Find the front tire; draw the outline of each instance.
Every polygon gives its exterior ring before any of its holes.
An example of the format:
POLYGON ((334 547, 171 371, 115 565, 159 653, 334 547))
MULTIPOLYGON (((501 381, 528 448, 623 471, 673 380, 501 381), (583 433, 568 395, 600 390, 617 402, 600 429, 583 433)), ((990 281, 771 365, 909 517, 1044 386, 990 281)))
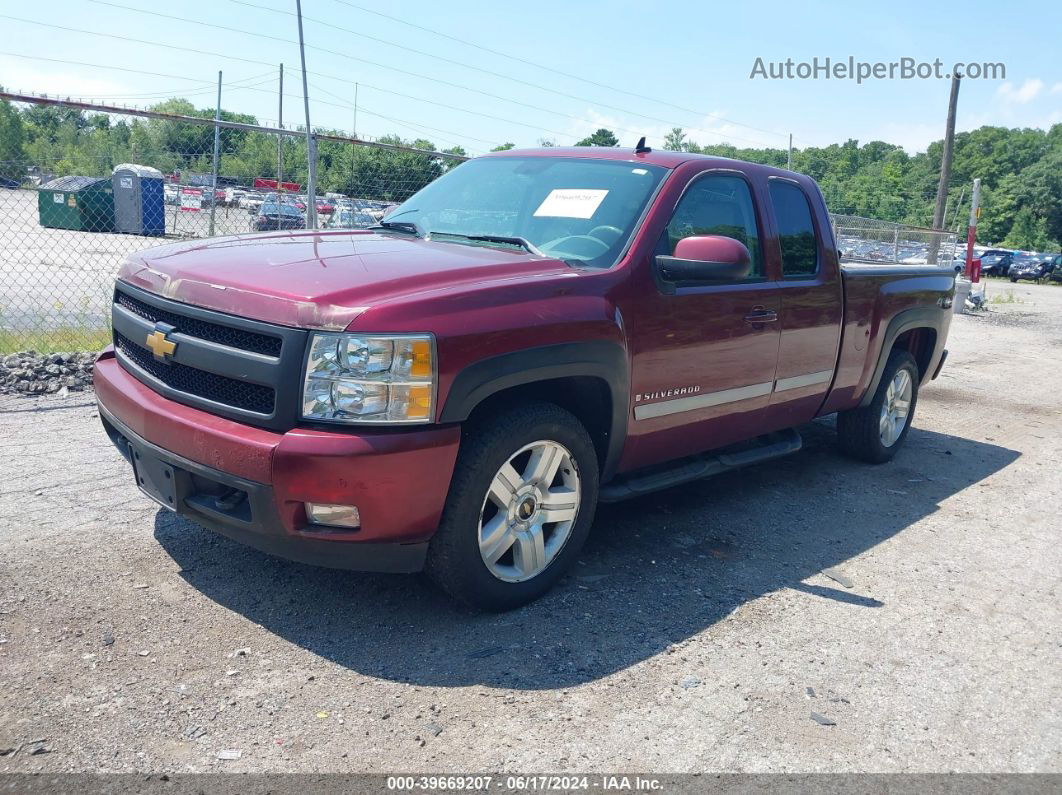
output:
POLYGON ((428 575, 451 596, 473 608, 490 611, 510 610, 537 599, 553 586, 575 561, 592 524, 598 493, 598 464, 595 446, 581 423, 570 413, 552 403, 536 402, 506 410, 469 426, 464 433, 450 489, 438 531, 430 542, 426 567, 428 575))
POLYGON ((837 431, 840 448, 847 455, 871 463, 883 463, 892 459, 907 437, 917 402, 919 375, 918 365, 909 352, 895 349, 890 355, 873 398, 868 406, 837 413, 837 431))

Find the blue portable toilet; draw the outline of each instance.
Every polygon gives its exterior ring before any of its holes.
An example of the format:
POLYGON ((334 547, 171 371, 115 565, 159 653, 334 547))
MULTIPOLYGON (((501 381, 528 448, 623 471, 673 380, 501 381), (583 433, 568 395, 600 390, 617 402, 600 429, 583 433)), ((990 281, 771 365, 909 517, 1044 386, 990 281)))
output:
POLYGON ((163 175, 158 169, 136 164, 120 164, 113 169, 112 178, 115 212, 115 231, 119 232, 152 236, 162 236, 165 232, 165 212, 163 175))

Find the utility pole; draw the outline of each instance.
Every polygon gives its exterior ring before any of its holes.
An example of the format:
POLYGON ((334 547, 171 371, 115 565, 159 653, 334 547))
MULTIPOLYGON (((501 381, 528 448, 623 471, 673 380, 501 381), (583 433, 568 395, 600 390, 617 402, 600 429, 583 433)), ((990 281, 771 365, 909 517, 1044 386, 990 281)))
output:
MULTIPOLYGON (((355 190, 355 145, 352 141, 351 146, 351 163, 349 193, 353 199, 355 190)), ((359 84, 355 82, 353 117, 353 122, 352 137, 357 139, 357 118, 358 96, 359 84)))
MULTIPOLYGON (((953 263, 958 251, 958 229, 961 222, 961 215, 960 215, 965 194, 965 186, 963 186, 957 203, 955 206, 954 215, 957 220, 956 225, 955 239, 951 247, 951 251, 949 257, 949 261, 953 263)), ((947 220, 946 216, 941 228, 947 230, 947 220)))
POLYGON ((222 73, 219 69, 218 78, 217 103, 216 108, 214 131, 213 161, 210 211, 208 235, 213 236, 215 232, 215 216, 217 183, 219 166, 220 132, 220 126, 217 122, 221 121, 221 107, 222 73))
MULTIPOLYGON (((279 196, 282 189, 281 185, 282 181, 283 159, 282 153, 283 135, 278 132, 277 143, 277 191, 279 196)), ((283 130, 283 96, 284 66, 281 62, 279 68, 278 116, 278 127, 283 130)))
MULTIPOLYGON (((957 101, 961 77, 957 70, 952 76, 941 169, 933 220, 932 229, 938 231, 943 230, 943 224, 950 178, 954 140, 957 101)), ((933 236, 926 261, 930 264, 936 264, 940 241, 938 236, 933 236)))
POLYGON ((976 237, 976 228, 980 213, 980 200, 981 178, 976 178, 973 182, 973 187, 967 237, 966 273, 967 279, 973 281, 975 275, 973 272, 973 255, 976 237))
POLYGON ((790 132, 789 137, 788 151, 787 160, 787 169, 792 171, 792 135, 790 132))
POLYGON ((307 80, 301 0, 296 0, 301 65, 304 101, 306 132, 308 175, 307 190, 307 228, 317 229, 316 194, 316 142, 311 128, 307 80))

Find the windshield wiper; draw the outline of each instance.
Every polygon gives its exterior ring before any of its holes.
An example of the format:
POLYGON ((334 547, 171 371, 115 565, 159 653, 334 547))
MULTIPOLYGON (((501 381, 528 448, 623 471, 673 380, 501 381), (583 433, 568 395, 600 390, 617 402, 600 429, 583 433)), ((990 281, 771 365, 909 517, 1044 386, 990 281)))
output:
POLYGON ((400 231, 410 233, 418 237, 425 237, 419 226, 415 222, 409 221, 390 221, 386 220, 368 228, 373 229, 382 229, 396 231, 400 231))
POLYGON ((429 237, 437 236, 454 237, 479 242, 498 243, 518 246, 535 255, 545 257, 546 255, 532 243, 525 238, 517 236, 481 235, 470 235, 447 232, 430 232, 429 237))

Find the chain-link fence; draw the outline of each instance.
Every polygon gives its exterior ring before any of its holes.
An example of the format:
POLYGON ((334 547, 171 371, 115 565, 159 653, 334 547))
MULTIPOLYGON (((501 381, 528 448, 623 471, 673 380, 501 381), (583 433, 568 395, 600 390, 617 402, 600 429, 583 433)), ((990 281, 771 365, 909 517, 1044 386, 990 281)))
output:
MULTIPOLYGON (((214 174, 214 120, 65 101, 34 99, 0 92, 0 355, 29 350, 41 352, 97 350, 109 341, 109 310, 114 277, 123 259, 130 253, 166 242, 269 230, 306 228, 315 210, 320 228, 363 228, 375 224, 393 207, 465 158, 457 154, 429 151, 430 142, 408 143, 395 139, 370 142, 317 131, 309 157, 305 133, 223 119, 219 126, 218 167, 214 174), (311 163, 315 169, 318 192, 313 203, 306 190, 311 163)), ((847 261, 949 264, 962 256, 955 235, 848 215, 830 215, 835 235, 847 261)))
POLYGON ((837 244, 845 261, 877 263, 893 263, 950 265, 961 262, 966 254, 959 244, 955 233, 940 231, 857 216, 830 213, 830 218, 837 244))
MULTIPOLYGON (((0 100, 0 282, 0 355, 29 350, 40 352, 98 350, 109 341, 109 310, 114 278, 123 259, 130 253, 167 242, 270 230, 307 228, 311 214, 307 188, 310 164, 305 133, 238 123, 220 129, 217 175, 213 174, 214 121, 188 120, 162 113, 124 112, 102 106, 0 100), (17 114, 19 140, 11 140, 12 114, 17 114)), ((375 224, 391 208, 465 158, 398 142, 370 142, 318 132, 313 143, 318 193, 312 205, 319 228, 363 228, 375 224)))

